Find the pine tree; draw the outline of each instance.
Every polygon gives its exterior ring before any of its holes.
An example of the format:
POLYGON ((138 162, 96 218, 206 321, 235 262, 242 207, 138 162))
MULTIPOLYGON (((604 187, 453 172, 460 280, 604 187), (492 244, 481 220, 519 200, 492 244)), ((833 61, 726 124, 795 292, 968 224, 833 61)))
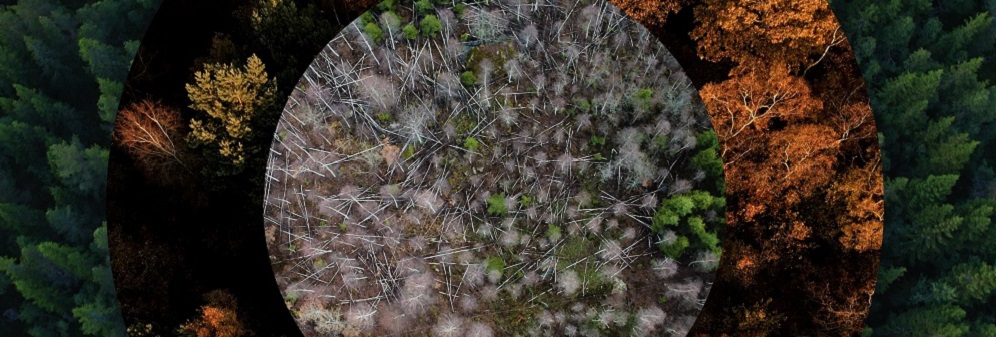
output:
POLYGON ((994 134, 990 130, 996 117, 996 90, 991 56, 996 47, 996 27, 991 16, 992 3, 963 1, 938 3, 924 0, 888 2, 855 0, 831 3, 851 41, 872 96, 871 100, 882 144, 886 197, 885 227, 880 275, 865 335, 876 336, 979 336, 993 334, 995 320, 990 295, 996 288, 993 277, 994 246, 996 235, 991 225, 996 194, 976 186, 987 186, 990 178, 984 174, 985 158, 992 156, 994 134))
POLYGON ((0 90, 0 261, 0 336, 124 336, 124 329, 117 303, 109 266, 104 219, 104 188, 107 172, 107 146, 124 80, 142 34, 158 5, 158 1, 108 0, 89 2, 42 0, 28 0, 0 6, 0 90))

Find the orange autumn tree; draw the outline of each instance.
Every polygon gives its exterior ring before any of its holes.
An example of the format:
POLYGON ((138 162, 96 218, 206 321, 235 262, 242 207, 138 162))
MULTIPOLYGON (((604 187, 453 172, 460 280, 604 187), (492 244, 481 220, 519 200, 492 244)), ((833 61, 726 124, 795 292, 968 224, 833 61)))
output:
MULTIPOLYGON (((820 90, 823 100, 827 102, 825 123, 833 128, 839 148, 840 157, 849 161, 842 172, 838 172, 833 184, 829 189, 827 198, 829 202, 847 206, 836 215, 836 221, 840 226, 837 241, 845 250, 863 253, 868 252, 877 252, 881 248, 884 225, 884 207, 881 153, 877 148, 878 137, 875 131, 873 114, 870 106, 863 94, 864 84, 857 76, 846 76, 845 74, 856 74, 857 70, 852 62, 845 60, 839 55, 834 55, 826 60, 828 67, 835 70, 827 74, 820 90)), ((849 47, 845 40, 842 46, 849 47)))
POLYGON ((831 189, 828 199, 847 205, 847 211, 842 214, 838 215, 838 221, 842 225, 841 232, 838 242, 846 249, 862 252, 877 251, 881 248, 884 222, 884 201, 881 196, 884 186, 881 177, 881 153, 876 153, 872 159, 872 164, 857 168, 851 168, 844 173, 831 189))
POLYGON ((705 0, 695 8, 696 26, 690 34, 696 41, 700 57, 716 62, 729 60, 734 66, 726 81, 705 84, 700 92, 711 114, 723 147, 729 194, 740 196, 742 202, 729 219, 732 224, 754 221, 758 214, 775 215, 786 222, 767 226, 780 228, 774 239, 803 238, 807 224, 790 220, 795 217, 792 208, 815 193, 825 193, 833 180, 831 201, 861 207, 859 211, 853 207, 838 218, 842 227, 839 240, 845 248, 865 251, 878 249, 881 232, 881 179, 874 176, 879 167, 864 165, 877 151, 877 147, 868 148, 867 138, 874 137, 872 115, 854 68, 820 75, 829 83, 814 91, 805 77, 808 71, 829 57, 836 67, 850 68, 849 47, 825 0, 785 1, 781 0, 753 1, 705 0), (858 171, 863 171, 865 180, 858 180, 858 171), (837 46, 838 53, 830 53, 837 46))
POLYGON ((237 306, 235 298, 227 292, 218 290, 209 292, 206 296, 208 303, 200 308, 200 315, 196 318, 180 327, 181 332, 198 337, 235 337, 246 336, 249 332, 237 315, 237 306))
POLYGON ((784 211, 810 195, 830 178, 830 168, 834 163, 836 144, 831 127, 811 123, 823 108, 822 102, 812 96, 808 85, 803 79, 789 74, 789 65, 776 64, 767 68, 757 66, 739 76, 733 77, 723 82, 707 84, 699 91, 704 103, 712 115, 712 123, 722 144, 722 154, 727 182, 727 194, 742 201, 740 209, 731 209, 729 221, 734 224, 754 220, 757 215, 784 211))
POLYGON ((750 0, 746 1, 730 0, 704 0, 695 9, 695 17, 698 23, 690 35, 697 43, 700 56, 712 61, 730 60, 742 65, 779 60, 795 67, 806 63, 807 67, 823 58, 831 48, 844 41, 844 37, 826 0, 750 0))
POLYGON ((764 0, 760 1, 704 0, 694 5, 695 26, 688 29, 700 59, 730 68, 726 78, 703 84, 699 90, 720 140, 727 188, 729 236, 724 239, 725 255, 713 290, 717 299, 710 298, 693 331, 694 336, 746 336, 791 335, 800 331, 821 336, 851 335, 859 332, 874 287, 882 230, 882 183, 874 124, 861 78, 854 66, 849 46, 825 0, 764 0), (812 254, 835 255, 834 261, 811 258, 812 254), (785 278, 806 281, 785 284, 785 278))
POLYGON ((612 2, 617 6, 625 13, 632 18, 647 26, 662 26, 668 16, 677 12, 694 1, 690 0, 618 0, 612 2))
MULTIPOLYGON (((816 89, 786 63, 758 64, 736 67, 726 81, 704 85, 700 92, 721 142, 729 205, 727 217, 734 237, 724 239, 743 242, 731 246, 726 255, 736 259, 724 262, 717 279, 717 288, 729 284, 746 289, 770 286, 770 272, 792 269, 797 275, 841 267, 833 265, 821 265, 799 258, 829 242, 838 242, 840 248, 831 249, 862 253, 877 250, 881 243, 881 179, 876 159, 877 149, 868 142, 872 124, 867 104, 856 103, 860 96, 847 95, 853 88, 816 89), (836 95, 843 97, 841 104, 827 98, 836 95)), ((874 263, 858 271, 836 270, 834 275, 850 280, 830 289, 824 277, 817 282, 799 284, 797 291, 799 305, 815 305, 813 324, 833 336, 857 330, 867 310, 867 298, 874 287, 874 263)), ((791 309, 751 304, 768 299, 765 291, 756 291, 755 298, 732 302, 734 319, 704 329, 715 331, 736 331, 737 335, 762 336, 784 332, 785 313, 791 309)), ((716 317, 706 317, 705 322, 715 322, 716 317)))
POLYGON ((206 305, 201 307, 201 318, 183 325, 181 329, 198 337, 235 337, 244 335, 244 328, 232 310, 206 305))

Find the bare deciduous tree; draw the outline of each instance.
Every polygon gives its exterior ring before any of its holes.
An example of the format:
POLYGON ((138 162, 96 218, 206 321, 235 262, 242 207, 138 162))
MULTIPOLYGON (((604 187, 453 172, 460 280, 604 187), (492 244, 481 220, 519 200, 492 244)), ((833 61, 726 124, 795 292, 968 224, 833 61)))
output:
POLYGON ((119 112, 117 126, 114 131, 115 141, 129 152, 143 169, 150 173, 160 175, 169 175, 173 169, 184 165, 184 159, 182 137, 183 122, 178 110, 150 100, 143 100, 129 105, 119 112))

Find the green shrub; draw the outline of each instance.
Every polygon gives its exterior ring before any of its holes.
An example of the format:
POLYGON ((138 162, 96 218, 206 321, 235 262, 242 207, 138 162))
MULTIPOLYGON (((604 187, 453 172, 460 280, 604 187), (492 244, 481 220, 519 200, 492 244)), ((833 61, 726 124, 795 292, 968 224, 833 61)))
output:
POLYGON ((506 265, 502 258, 497 256, 493 256, 486 260, 486 271, 497 271, 502 272, 506 265))
POLYGON ((284 301, 291 303, 291 304, 295 304, 298 300, 300 296, 299 295, 297 292, 292 292, 294 293, 287 294, 284 299, 286 300, 284 301))
POLYGON ((679 236, 674 242, 668 245, 663 243, 659 244, 659 249, 668 257, 675 259, 679 258, 683 254, 685 250, 690 244, 688 239, 683 236, 679 236))
POLYGON ((376 22, 376 20, 372 12, 368 11, 360 15, 360 20, 361 26, 365 26, 367 24, 372 22, 376 22))
POLYGON ((419 13, 423 15, 431 13, 434 9, 434 7, 433 3, 429 0, 419 0, 415 2, 415 7, 418 12, 419 13))
POLYGON ((574 104, 578 111, 582 113, 586 113, 590 112, 591 108, 591 104, 589 100, 585 98, 580 97, 574 99, 574 104))
POLYGON ((524 207, 528 207, 532 204, 533 200, 533 198, 527 195, 522 195, 520 198, 520 206, 524 207))
POLYGON ((468 71, 463 72, 460 77, 461 83, 465 86, 472 86, 477 82, 477 78, 475 73, 473 71, 468 70, 468 71))
POLYGON ((391 121, 392 117, 392 114, 387 112, 383 112, 376 115, 378 119, 380 122, 385 124, 391 121))
POLYGON ((427 15, 420 21, 420 27, 422 31, 427 37, 431 37, 442 31, 442 24, 440 20, 434 15, 427 15))
POLYGON ((689 246, 694 243, 696 247, 703 248, 716 253, 720 252, 718 232, 722 228, 720 224, 726 221, 722 217, 718 217, 707 224, 703 218, 697 215, 707 211, 721 212, 725 206, 725 198, 714 196, 704 191, 696 190, 662 200, 660 206, 652 219, 651 230, 658 234, 662 234, 666 228, 670 228, 680 235, 679 240, 669 245, 661 245, 660 249, 668 255, 676 258, 689 246))
POLYGON ((488 207, 487 212, 492 215, 497 216, 503 216, 507 214, 507 207, 504 194, 493 194, 487 199, 488 207))
POLYGON ((550 224, 548 226, 545 234, 548 240, 552 241, 556 241, 560 239, 562 235, 562 231, 560 227, 556 225, 550 224))
POLYGON ((402 32, 403 37, 410 40, 416 39, 418 37, 419 31, 411 22, 403 27, 402 32))
POLYGON ((593 135, 590 140, 590 144, 594 146, 601 146, 605 145, 606 141, 605 137, 601 137, 599 136, 593 135))
POLYGON ((649 88, 638 90, 634 95, 635 100, 634 105, 638 104, 644 106, 650 105, 650 101, 653 95, 653 91, 649 88))
POLYGON ((669 136, 662 135, 658 135, 651 140, 650 145, 651 150, 657 152, 661 152, 667 149, 670 144, 669 136))
POLYGON ((363 30, 370 38, 376 42, 382 41, 383 37, 383 31, 378 24, 374 22, 370 22, 365 25, 363 30))
POLYGON ((478 149, 480 145, 479 141, 476 138, 472 137, 467 137, 465 140, 464 144, 464 148, 470 151, 476 152, 478 149))
POLYGON ((396 8, 396 4, 395 0, 385 0, 376 5, 376 8, 381 11, 392 11, 396 8))
POLYGON ((710 130, 697 135, 697 147, 702 149, 692 157, 692 163, 698 168, 702 169, 706 174, 707 180, 711 180, 716 182, 711 192, 718 194, 722 194, 725 189, 725 182, 723 172, 723 162, 718 153, 718 138, 714 131, 710 130))
POLYGON ((408 159, 412 157, 413 156, 415 151, 414 146, 409 145, 408 147, 407 145, 403 151, 402 155, 404 159, 408 159))

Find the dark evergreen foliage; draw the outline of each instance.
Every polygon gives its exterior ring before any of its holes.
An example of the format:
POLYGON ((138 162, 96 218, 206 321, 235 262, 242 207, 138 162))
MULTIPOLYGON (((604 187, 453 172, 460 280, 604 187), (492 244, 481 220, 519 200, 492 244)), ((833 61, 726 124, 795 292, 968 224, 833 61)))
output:
POLYGON ((127 0, 75 1, 27 0, 2 5, 0 11, 0 106, 0 277, 0 336, 125 336, 125 330, 116 299, 109 265, 105 218, 105 190, 110 132, 124 80, 142 34, 160 1, 127 0))
POLYGON ((994 155, 992 126, 996 115, 996 90, 992 55, 996 48, 996 28, 992 16, 996 1, 872 1, 859 0, 831 2, 853 46, 870 92, 882 143, 886 197, 885 229, 879 280, 865 334, 876 336, 996 336, 996 313, 992 294, 996 287, 996 253, 992 221, 996 199, 993 176, 986 160, 994 155))

